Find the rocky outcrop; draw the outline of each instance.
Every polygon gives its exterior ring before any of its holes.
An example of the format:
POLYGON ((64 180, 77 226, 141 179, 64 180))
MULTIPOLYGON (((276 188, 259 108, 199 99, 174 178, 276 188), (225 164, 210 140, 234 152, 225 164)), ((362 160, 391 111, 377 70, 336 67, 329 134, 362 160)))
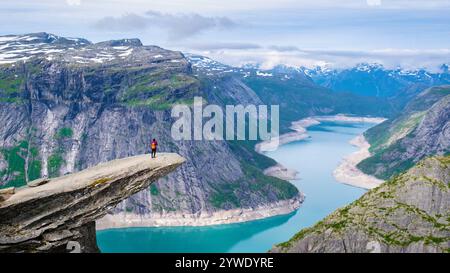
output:
POLYGON ((120 202, 132 195, 149 187, 151 183, 173 171, 186 160, 177 154, 159 154, 155 159, 148 155, 143 155, 114 160, 76 173, 52 179, 46 183, 32 187, 23 187, 10 194, 0 202, 0 252, 65 252, 72 250, 83 252, 94 252, 98 251, 95 238, 95 221, 103 216, 112 208, 120 202))
POLYGON ((358 168, 364 172, 375 176, 381 179, 387 179, 406 170, 425 157, 435 155, 444 155, 450 152, 450 86, 442 86, 440 87, 434 87, 426 90, 409 103, 401 115, 393 120, 389 120, 368 130, 365 134, 366 138, 371 145, 370 150, 371 156, 358 164, 358 168))
POLYGON ((345 207, 338 210, 312 227, 302 230, 290 240, 273 248, 271 252, 398 252, 450 252, 450 156, 444 157, 434 157, 423 160, 407 172, 387 182, 363 195, 360 199, 345 207))

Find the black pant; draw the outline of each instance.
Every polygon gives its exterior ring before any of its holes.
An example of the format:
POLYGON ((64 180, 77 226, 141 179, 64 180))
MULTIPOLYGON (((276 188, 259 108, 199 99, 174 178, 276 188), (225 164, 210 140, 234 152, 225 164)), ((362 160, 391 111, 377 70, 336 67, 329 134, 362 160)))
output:
POLYGON ((156 148, 154 149, 152 149, 151 154, 152 158, 155 158, 156 156, 156 148))

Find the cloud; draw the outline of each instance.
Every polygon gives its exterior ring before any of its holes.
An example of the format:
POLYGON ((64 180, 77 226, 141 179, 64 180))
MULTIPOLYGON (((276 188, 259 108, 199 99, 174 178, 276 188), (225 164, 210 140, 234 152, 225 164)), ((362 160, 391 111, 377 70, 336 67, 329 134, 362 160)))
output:
POLYGON ((132 13, 126 14, 120 17, 105 17, 96 22, 93 26, 99 29, 113 31, 125 31, 142 30, 153 27, 166 30, 168 35, 169 40, 183 39, 203 32, 207 30, 215 29, 217 30, 230 29, 238 25, 233 21, 226 17, 207 17, 194 13, 186 14, 182 13, 178 14, 162 13, 154 11, 148 11, 143 15, 139 15, 132 13))
POLYGON ((297 51, 299 50, 299 48, 295 46, 282 46, 272 45, 274 46, 269 46, 269 49, 276 51, 282 52, 297 51))
POLYGON ((227 42, 222 42, 224 43, 203 43, 189 44, 188 47, 195 50, 211 51, 224 50, 243 50, 260 49, 261 47, 260 45, 252 43, 227 42))
POLYGON ((365 0, 367 1, 367 5, 372 6, 380 6, 381 4, 381 0, 365 0))
POLYGON ((101 30, 116 31, 127 31, 140 30, 144 29, 148 27, 150 23, 147 19, 141 16, 134 14, 127 14, 120 17, 113 17, 109 16, 101 19, 94 24, 94 27, 101 30))
POLYGON ((66 3, 70 6, 77 6, 81 5, 81 0, 66 0, 66 3))
POLYGON ((425 68, 431 71, 437 71, 443 63, 450 63, 450 49, 430 49, 426 50, 404 49, 385 49, 361 51, 355 50, 332 50, 310 49, 301 49, 294 46, 270 46, 254 50, 222 50, 206 52, 199 52, 226 64, 237 66, 241 66, 250 63, 255 64, 259 64, 262 69, 269 69, 280 64, 299 67, 302 66, 311 68, 317 66, 327 66, 332 68, 341 69, 352 67, 361 63, 376 63, 381 64, 387 68, 394 69, 399 67, 413 70, 421 68, 425 68))

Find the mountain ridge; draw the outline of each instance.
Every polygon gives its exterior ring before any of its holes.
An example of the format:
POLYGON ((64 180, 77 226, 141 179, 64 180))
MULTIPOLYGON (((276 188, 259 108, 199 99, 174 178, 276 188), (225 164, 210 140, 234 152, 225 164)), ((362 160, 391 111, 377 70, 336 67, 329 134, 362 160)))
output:
POLYGON ((370 151, 372 155, 358 164, 358 168, 366 173, 377 176, 379 178, 386 179, 406 170, 418 161, 426 156, 439 155, 444 155, 450 152, 450 134, 449 130, 450 110, 450 85, 426 89, 421 93, 406 106, 402 114, 396 118, 385 122, 370 129, 365 133, 365 137, 371 145, 370 151))

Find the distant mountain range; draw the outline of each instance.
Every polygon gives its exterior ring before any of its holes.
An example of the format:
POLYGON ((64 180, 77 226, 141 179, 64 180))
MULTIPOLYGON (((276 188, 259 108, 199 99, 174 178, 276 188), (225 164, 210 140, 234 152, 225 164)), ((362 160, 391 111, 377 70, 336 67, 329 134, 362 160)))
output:
POLYGON ((361 115, 391 117, 397 113, 396 108, 387 98, 379 97, 364 96, 348 92, 342 92, 338 94, 331 89, 317 84, 312 78, 307 75, 305 69, 285 66, 277 66, 269 70, 262 70, 254 66, 247 66, 239 68, 228 66, 202 56, 188 54, 187 57, 192 64, 194 69, 194 73, 201 77, 212 78, 222 78, 231 77, 238 78, 254 91, 265 104, 280 104, 281 131, 288 132, 291 122, 306 117, 314 115, 326 115, 343 113, 351 115, 361 115))
POLYGON ((432 72, 425 69, 409 70, 400 68, 394 69, 389 69, 380 64, 372 63, 373 64, 363 63, 351 68, 339 69, 327 67, 327 66, 311 68, 303 67, 291 67, 279 65, 271 69, 262 69, 257 65, 246 65, 242 67, 233 67, 222 64, 203 56, 187 54, 187 58, 192 62, 194 67, 211 75, 219 74, 224 75, 237 75, 245 79, 251 78, 256 79, 264 79, 272 81, 286 81, 293 80, 298 84, 313 86, 316 88, 320 86, 328 90, 339 93, 344 96, 351 94, 363 97, 370 97, 380 99, 376 102, 384 112, 384 116, 390 116, 399 113, 408 102, 425 89, 429 87, 440 85, 450 84, 450 77, 449 66, 445 63, 441 66, 440 71, 432 72))
POLYGON ((318 66, 313 68, 301 67, 291 67, 279 65, 271 69, 262 69, 257 65, 245 65, 239 68, 225 65, 203 56, 188 54, 187 56, 194 66, 203 70, 207 70, 212 74, 239 74, 245 77, 253 76, 264 77, 281 77, 287 79, 295 77, 304 81, 310 81, 334 91, 339 92, 350 92, 359 95, 393 99, 406 96, 410 98, 427 87, 450 83, 449 64, 443 63, 439 71, 432 72, 425 69, 411 70, 399 68, 395 69, 389 69, 380 64, 374 63, 362 63, 350 68, 337 69, 326 66, 318 66), (415 92, 409 90, 413 88, 415 92))
POLYGON ((321 68, 311 69, 304 70, 311 77, 315 83, 329 88, 337 92, 351 92, 359 95, 383 98, 387 98, 395 111, 399 111, 412 99, 423 90, 429 87, 446 84, 450 84, 450 75, 447 64, 443 64, 439 72, 433 72, 423 69, 416 70, 394 69, 388 69, 378 64, 361 64, 355 67, 341 70, 321 68))
POLYGON ((395 97, 407 87, 412 84, 421 84, 430 86, 444 84, 450 82, 450 76, 447 65, 443 64, 440 72, 430 72, 424 69, 416 70, 405 70, 400 68, 394 69, 388 69, 379 64, 370 64, 364 63, 352 68, 338 70, 319 67, 312 69, 306 69, 305 71, 316 83, 330 88, 336 91, 349 91, 357 94, 380 97, 395 97))

